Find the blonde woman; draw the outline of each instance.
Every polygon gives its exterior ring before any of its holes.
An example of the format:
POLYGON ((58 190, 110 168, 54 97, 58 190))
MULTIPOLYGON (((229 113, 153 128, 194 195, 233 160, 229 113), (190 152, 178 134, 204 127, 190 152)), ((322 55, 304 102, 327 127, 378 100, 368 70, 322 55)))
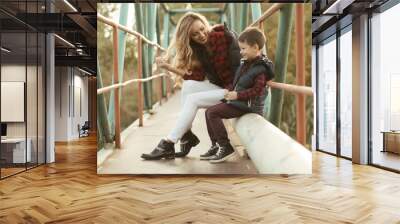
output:
MULTIPOLYGON (((217 25, 211 28, 205 17, 200 14, 189 12, 182 16, 178 22, 174 37, 167 51, 165 59, 158 58, 156 61, 160 67, 170 71, 183 78, 183 84, 181 94, 181 104, 182 108, 176 124, 168 135, 160 141, 156 148, 150 154, 142 154, 142 158, 147 160, 172 159, 176 157, 184 157, 190 152, 191 148, 197 145, 201 141, 189 130, 199 108, 206 108, 218 104, 224 99, 224 95, 231 89, 234 73, 240 62, 240 52, 235 35, 227 29, 225 25, 217 25), (181 151, 176 154, 174 146, 180 139, 181 151), (168 62, 172 57, 172 63, 168 62)), ((217 153, 218 149, 216 142, 212 142, 212 146, 203 156, 211 156, 217 153)))

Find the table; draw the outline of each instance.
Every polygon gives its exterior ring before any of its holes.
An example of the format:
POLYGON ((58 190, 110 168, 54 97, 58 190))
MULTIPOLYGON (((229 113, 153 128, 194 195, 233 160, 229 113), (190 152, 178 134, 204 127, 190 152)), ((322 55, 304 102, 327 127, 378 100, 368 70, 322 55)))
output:
POLYGON ((2 159, 6 160, 6 163, 23 163, 30 162, 32 157, 31 152, 31 145, 32 143, 30 138, 27 138, 26 141, 28 143, 26 153, 25 152, 25 138, 7 138, 5 139, 1 139, 1 155, 2 159))
POLYGON ((380 132, 383 133, 383 148, 382 152, 390 152, 398 154, 400 154, 400 131, 384 131, 380 132))

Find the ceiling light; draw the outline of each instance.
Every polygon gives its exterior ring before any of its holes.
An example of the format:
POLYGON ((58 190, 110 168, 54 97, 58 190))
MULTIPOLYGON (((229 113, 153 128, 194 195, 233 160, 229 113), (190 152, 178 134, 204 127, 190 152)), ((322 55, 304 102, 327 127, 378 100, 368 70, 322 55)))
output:
POLYGON ((78 12, 78 11, 72 4, 67 1, 69 0, 64 0, 64 3, 68 5, 74 12, 78 12))
POLYGON ((2 47, 1 46, 1 51, 3 51, 7 53, 10 53, 12 51, 6 48, 2 47))
POLYGON ((342 14, 344 9, 350 5, 355 1, 353 0, 337 0, 327 8, 322 14, 326 15, 327 14, 342 14))
POLYGON ((83 55, 84 54, 83 49, 77 48, 76 51, 79 55, 83 55))
POLYGON ((56 34, 53 35, 58 38, 58 39, 62 41, 69 46, 73 48, 75 48, 75 45, 74 45, 68 41, 56 34))

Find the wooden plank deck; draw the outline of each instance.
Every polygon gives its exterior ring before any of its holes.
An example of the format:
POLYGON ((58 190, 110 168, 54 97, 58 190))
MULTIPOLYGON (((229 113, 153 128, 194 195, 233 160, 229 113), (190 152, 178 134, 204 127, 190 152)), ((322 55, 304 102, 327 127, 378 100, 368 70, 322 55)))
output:
MULTIPOLYGON (((207 151, 211 145, 206 128, 204 110, 199 110, 193 123, 192 130, 199 138, 201 142, 193 149, 186 158, 177 158, 173 160, 145 161, 140 158, 141 153, 150 153, 156 146, 161 138, 165 137, 175 124, 180 111, 180 93, 176 92, 170 99, 155 110, 156 113, 150 116, 144 123, 144 127, 134 127, 126 130, 124 134, 128 133, 122 144, 122 149, 116 149, 113 153, 98 169, 98 174, 257 174, 257 171, 252 162, 247 156, 240 156, 239 152, 234 160, 218 164, 212 164, 207 161, 202 161, 199 159, 201 154, 207 151)), ((174 150, 178 151, 180 146, 177 143, 174 150)))

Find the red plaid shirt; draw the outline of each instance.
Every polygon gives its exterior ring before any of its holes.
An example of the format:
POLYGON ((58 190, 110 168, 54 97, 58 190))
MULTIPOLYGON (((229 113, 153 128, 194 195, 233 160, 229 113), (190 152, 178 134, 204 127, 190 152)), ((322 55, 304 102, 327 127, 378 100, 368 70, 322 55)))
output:
POLYGON ((219 77, 222 82, 224 88, 229 89, 232 84, 234 76, 234 71, 231 71, 231 68, 229 60, 229 51, 230 39, 225 34, 224 25, 216 25, 210 33, 208 39, 209 44, 211 51, 211 62, 214 68, 216 73, 219 77))
POLYGON ((258 75, 257 75, 254 81, 254 85, 250 88, 242 91, 239 91, 237 94, 238 100, 247 100, 255 97, 264 94, 265 91, 266 81, 267 83, 265 74, 261 73, 258 75))
MULTIPOLYGON (((209 59, 217 74, 222 82, 224 88, 231 89, 234 76, 234 71, 231 71, 231 68, 229 60, 229 53, 228 51, 230 43, 230 39, 225 34, 224 25, 216 25, 209 34, 208 38, 208 43, 210 47, 211 51, 211 58, 209 59)), ((194 70, 193 69, 192 74, 185 74, 182 79, 188 80, 192 80, 203 81, 205 78, 205 72, 202 69, 194 70)))

